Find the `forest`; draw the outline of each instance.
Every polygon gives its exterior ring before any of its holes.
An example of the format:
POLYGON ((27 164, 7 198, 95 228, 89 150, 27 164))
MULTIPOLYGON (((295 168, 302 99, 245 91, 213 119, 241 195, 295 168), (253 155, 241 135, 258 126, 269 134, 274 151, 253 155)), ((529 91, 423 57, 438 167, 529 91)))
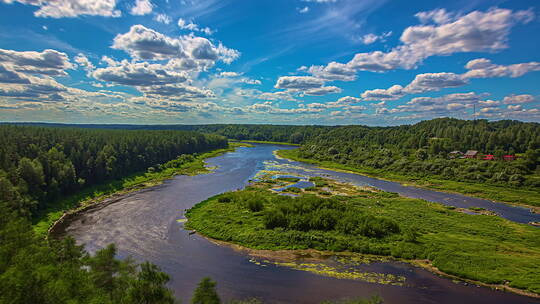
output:
POLYGON ((540 124, 514 121, 505 121, 489 122, 484 120, 468 121, 444 118, 421 122, 410 126, 372 128, 359 126, 352 126, 335 128, 322 135, 316 136, 304 141, 296 155, 301 158, 319 161, 329 161, 354 168, 373 170, 416 177, 434 177, 442 179, 473 183, 486 183, 528 189, 538 189, 540 185, 540 124), (481 155, 486 154, 494 155, 495 160, 453 158, 448 154, 454 150, 464 153, 469 150, 477 150, 481 155), (517 160, 504 162, 503 155, 517 156, 517 160))
POLYGON ((190 131, 118 130, 37 127, 2 125, 0 129, 0 137, 3 141, 0 147, 0 197, 13 209, 23 216, 30 217, 65 195, 79 191, 89 186, 120 178, 139 171, 145 171, 150 167, 158 165, 174 159, 181 155, 199 153, 227 147, 227 139, 218 135, 205 135, 190 131))

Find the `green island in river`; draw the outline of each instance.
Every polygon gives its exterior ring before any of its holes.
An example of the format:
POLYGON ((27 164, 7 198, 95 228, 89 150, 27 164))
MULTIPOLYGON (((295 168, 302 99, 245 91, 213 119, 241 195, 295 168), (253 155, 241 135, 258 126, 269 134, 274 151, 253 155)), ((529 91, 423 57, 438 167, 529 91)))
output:
MULTIPOLYGON (((361 188, 317 177, 309 178, 316 186, 303 189, 293 187, 279 193, 273 189, 294 183, 293 179, 273 178, 270 171, 242 190, 221 194, 199 203, 186 213, 188 220, 185 227, 196 231, 205 237, 254 250, 267 250, 267 255, 280 255, 288 251, 306 254, 316 252, 320 255, 334 255, 366 263, 380 259, 396 259, 427 268, 433 272, 453 278, 536 297, 540 292, 540 266, 537 262, 540 258, 540 229, 531 226, 512 222, 499 217, 483 214, 482 210, 466 210, 477 214, 467 214, 462 210, 418 199, 401 197, 396 194, 368 188, 361 188)), ((313 268, 310 264, 278 263, 282 265, 337 277, 344 277, 330 269, 313 268)), ((375 278, 379 282, 385 281, 390 284, 400 284, 400 278, 375 278)), ((360 274, 348 273, 345 277, 355 279, 367 279, 360 274)))

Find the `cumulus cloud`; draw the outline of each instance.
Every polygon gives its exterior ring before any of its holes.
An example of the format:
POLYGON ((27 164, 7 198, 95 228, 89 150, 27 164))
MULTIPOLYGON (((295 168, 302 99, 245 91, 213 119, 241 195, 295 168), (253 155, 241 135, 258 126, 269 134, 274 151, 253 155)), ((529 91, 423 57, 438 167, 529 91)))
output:
POLYGON ((268 92, 262 93, 255 97, 258 99, 274 101, 278 101, 282 100, 287 101, 297 101, 295 97, 288 91, 280 91, 276 92, 268 92))
POLYGON ((87 71, 89 72, 95 69, 95 67, 85 55, 81 53, 79 53, 74 59, 74 60, 76 63, 87 71))
POLYGON ((144 86, 159 85, 184 82, 188 79, 188 75, 182 71, 178 72, 170 69, 165 65, 159 64, 151 64, 147 62, 131 62, 124 60, 117 64, 104 68, 97 69, 91 74, 95 79, 106 82, 111 82, 122 85, 139 86, 144 86))
POLYGON ((342 81, 352 81, 356 79, 356 71, 350 67, 348 65, 336 62, 332 62, 325 66, 314 66, 301 68, 300 70, 305 70, 311 74, 315 77, 329 81, 341 80, 342 81))
POLYGON ((130 13, 133 15, 146 15, 151 13, 153 8, 153 4, 148 0, 135 0, 135 5, 131 8, 130 13))
POLYGON ((376 42, 377 41, 385 41, 386 38, 392 35, 392 32, 390 31, 388 32, 383 33, 379 35, 378 35, 371 33, 364 35, 361 38, 360 36, 360 40, 363 44, 368 45, 376 42))
POLYGON ((208 27, 201 27, 191 21, 188 21, 180 17, 177 23, 179 27, 179 28, 196 32, 202 32, 208 35, 211 35, 215 32, 208 27))
POLYGON ((415 78, 404 90, 408 93, 422 93, 432 91, 436 91, 444 88, 459 87, 467 84, 467 81, 462 78, 462 76, 454 73, 425 73, 423 74, 418 74, 415 78))
POLYGON ((341 93, 342 91, 341 89, 335 86, 322 86, 324 87, 309 89, 305 91, 304 90, 304 94, 314 96, 321 96, 329 94, 337 93, 341 93))
POLYGON ((505 104, 523 104, 532 103, 536 101, 537 101, 534 97, 534 96, 527 94, 523 94, 519 95, 511 95, 504 97, 503 102, 505 104))
POLYGON ((230 63, 241 55, 238 51, 224 47, 221 43, 217 46, 205 38, 192 35, 181 36, 177 38, 170 37, 153 30, 140 25, 135 25, 131 27, 129 32, 117 35, 114 39, 112 48, 127 51, 134 59, 149 60, 162 60, 178 58, 186 58, 192 60, 202 60, 215 61, 220 60, 226 63, 230 63))
POLYGON ((206 89, 202 89, 197 87, 181 84, 169 84, 165 85, 156 85, 145 87, 139 88, 141 92, 150 97, 165 97, 169 99, 176 100, 191 101, 199 99, 213 98, 215 95, 213 91, 206 89))
POLYGON ((367 90, 362 93, 361 96, 364 100, 393 100, 398 99, 404 96, 406 92, 404 90, 402 86, 398 85, 393 85, 393 86, 387 89, 381 89, 367 90))
POLYGON ((507 65, 501 65, 493 64, 489 59, 483 58, 473 60, 469 61, 465 66, 469 71, 465 73, 463 77, 468 78, 481 78, 504 77, 509 77, 514 78, 522 76, 527 73, 535 71, 540 71, 540 62, 532 62, 515 64, 507 65))
POLYGON ((304 91, 310 89, 319 88, 324 85, 324 81, 318 78, 309 76, 281 76, 277 81, 274 87, 278 89, 288 89, 299 90, 304 91))
POLYGON ((154 20, 158 22, 166 24, 170 24, 172 21, 171 17, 166 14, 159 13, 161 14, 157 14, 154 16, 154 20))
POLYGON ((408 94, 414 94, 440 90, 444 88, 460 87, 467 84, 467 80, 462 77, 462 75, 451 73, 425 73, 416 75, 414 80, 409 83, 405 88, 400 85, 394 85, 387 89, 381 89, 367 90, 362 93, 361 97, 366 100, 396 100, 401 98, 408 94))
POLYGON ((44 50, 43 52, 29 51, 19 51, 0 49, 0 62, 16 71, 25 73, 55 76, 63 76, 67 75, 66 70, 74 67, 65 53, 50 49, 44 50))
POLYGON ((411 69, 428 57, 439 55, 448 55, 463 52, 479 52, 484 51, 495 52, 508 47, 507 41, 510 30, 515 24, 530 22, 534 16, 533 10, 517 11, 496 8, 485 11, 474 11, 462 16, 451 14, 442 9, 429 12, 422 12, 415 15, 424 23, 419 25, 411 26, 404 30, 400 38, 401 44, 387 52, 377 51, 356 54, 347 64, 349 68, 359 71, 383 72, 400 68, 405 69, 411 69))
POLYGON ((117 17, 121 16, 121 12, 115 9, 116 5, 116 0, 1 0, 2 2, 10 4, 10 3, 17 2, 28 5, 39 6, 39 9, 33 13, 37 17, 45 17, 58 18, 67 17, 71 18, 83 15, 113 17, 117 17))

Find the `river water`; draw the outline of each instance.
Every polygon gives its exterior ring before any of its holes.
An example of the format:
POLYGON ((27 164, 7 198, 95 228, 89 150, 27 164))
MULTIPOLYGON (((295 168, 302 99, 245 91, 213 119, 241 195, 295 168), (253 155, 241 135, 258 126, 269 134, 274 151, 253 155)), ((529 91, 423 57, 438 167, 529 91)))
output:
POLYGON ((254 148, 240 148, 235 151, 207 160, 208 165, 216 168, 213 173, 194 176, 178 176, 159 186, 126 195, 116 202, 87 211, 71 221, 64 231, 86 246, 91 253, 111 243, 116 243, 120 257, 132 256, 137 260, 147 260, 156 264, 171 276, 170 286, 183 303, 188 303, 194 289, 202 277, 209 276, 218 282, 218 291, 223 299, 241 299, 255 297, 262 299, 267 303, 317 303, 323 300, 356 297, 367 297, 378 293, 386 303, 506 303, 540 303, 540 300, 460 283, 439 277, 425 270, 400 262, 380 262, 362 266, 364 271, 401 276, 405 278, 405 285, 399 286, 321 276, 308 272, 271 264, 262 266, 247 255, 225 246, 219 246, 195 234, 190 235, 177 220, 184 218, 184 211, 199 202, 217 194, 242 188, 262 170, 279 170, 287 174, 317 175, 326 176, 359 185, 369 185, 406 196, 425 199, 459 207, 481 207, 491 210, 508 219, 519 222, 538 221, 540 216, 530 213, 527 209, 499 204, 479 199, 410 187, 358 175, 319 169, 313 166, 276 158, 272 151, 291 148, 284 146, 256 144, 254 148))

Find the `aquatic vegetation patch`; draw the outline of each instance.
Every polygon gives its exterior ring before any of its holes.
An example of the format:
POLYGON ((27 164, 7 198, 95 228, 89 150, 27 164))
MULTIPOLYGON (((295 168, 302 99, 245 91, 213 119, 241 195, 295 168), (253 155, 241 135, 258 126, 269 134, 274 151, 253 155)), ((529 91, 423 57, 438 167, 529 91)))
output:
POLYGON ((355 280, 372 283, 388 285, 403 286, 407 278, 398 275, 374 272, 364 271, 348 267, 343 267, 347 264, 343 264, 338 263, 334 265, 322 262, 283 262, 267 260, 267 259, 261 261, 251 257, 249 261, 259 266, 266 267, 271 264, 272 265, 291 268, 296 270, 305 271, 319 275, 341 279, 355 280))

